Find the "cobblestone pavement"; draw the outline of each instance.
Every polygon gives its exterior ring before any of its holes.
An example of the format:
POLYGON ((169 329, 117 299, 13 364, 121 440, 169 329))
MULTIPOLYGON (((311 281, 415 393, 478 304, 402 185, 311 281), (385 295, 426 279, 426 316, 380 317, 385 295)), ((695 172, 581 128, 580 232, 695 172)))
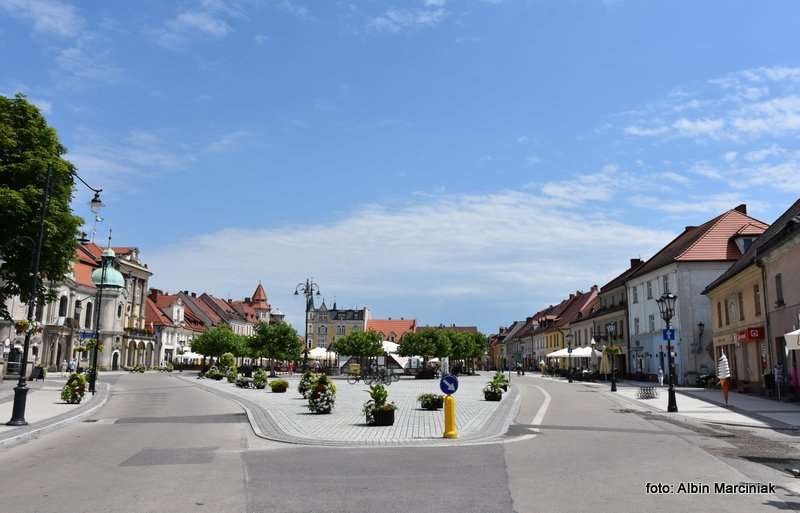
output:
MULTIPOLYGON (((299 377, 287 378, 290 385, 286 393, 273 393, 268 390, 241 389, 224 381, 191 379, 197 384, 244 399, 251 405, 255 405, 268 415, 272 430, 276 428, 295 441, 326 442, 331 445, 355 443, 361 445, 392 445, 404 442, 420 442, 443 441, 443 410, 429 411, 420 409, 417 396, 423 393, 440 393, 438 380, 423 380, 403 379, 388 386, 389 400, 397 404, 394 426, 378 427, 366 425, 362 407, 369 397, 366 391, 368 387, 362 383, 350 385, 344 380, 334 380, 337 390, 336 404, 332 413, 320 415, 309 413, 306 402, 297 392, 299 377)), ((516 394, 506 393, 502 402, 488 402, 484 400, 482 390, 489 377, 485 375, 460 377, 460 388, 456 394, 456 426, 461 440, 482 435, 502 435, 502 423, 493 418, 502 404, 500 415, 510 416, 513 410, 508 403, 514 401, 516 394), (489 429, 490 423, 494 429, 489 429)))

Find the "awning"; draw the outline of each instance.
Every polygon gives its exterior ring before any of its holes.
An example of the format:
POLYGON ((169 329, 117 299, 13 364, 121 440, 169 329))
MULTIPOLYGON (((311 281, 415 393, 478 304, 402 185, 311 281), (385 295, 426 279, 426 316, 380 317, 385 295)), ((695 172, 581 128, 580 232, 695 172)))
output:
POLYGON ((333 359, 337 358, 337 354, 333 351, 329 351, 323 347, 315 347, 308 352, 308 357, 312 359, 318 360, 322 360, 333 359))
POLYGON ((796 350, 800 349, 800 329, 784 334, 784 338, 786 342, 786 345, 788 349, 796 350))
POLYGON ((583 346, 577 348, 573 350, 573 357, 577 357, 584 358, 594 357, 598 358, 602 356, 602 352, 596 350, 588 346, 583 346))
POLYGON ((547 353, 546 357, 551 358, 558 358, 556 357, 565 358, 574 358, 576 357, 574 351, 570 354, 567 348, 564 348, 548 354, 547 353))
POLYGON ((382 342, 383 350, 386 353, 396 353, 398 352, 399 344, 388 340, 382 342))

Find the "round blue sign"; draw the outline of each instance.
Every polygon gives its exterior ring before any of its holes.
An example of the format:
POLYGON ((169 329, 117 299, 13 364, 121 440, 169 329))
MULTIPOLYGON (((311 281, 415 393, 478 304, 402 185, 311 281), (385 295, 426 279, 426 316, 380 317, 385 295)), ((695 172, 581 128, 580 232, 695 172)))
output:
POLYGON ((442 392, 448 395, 455 393, 457 390, 459 385, 457 377, 449 374, 442 377, 440 381, 440 388, 442 392))

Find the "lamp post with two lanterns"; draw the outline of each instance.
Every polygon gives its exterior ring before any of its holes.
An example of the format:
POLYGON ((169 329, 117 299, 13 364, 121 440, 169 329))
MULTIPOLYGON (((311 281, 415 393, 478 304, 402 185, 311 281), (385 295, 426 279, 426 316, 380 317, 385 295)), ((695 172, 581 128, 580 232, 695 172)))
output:
MULTIPOLYGON (((673 357, 673 349, 672 340, 667 340, 668 370, 668 412, 678 412, 676 400, 675 385, 675 369, 673 357)), ((677 296, 670 293, 665 293, 656 301, 658 305, 660 314, 666 325, 666 330, 669 331, 671 327, 671 320, 674 316, 675 312, 675 307, 677 296)))
POLYGON ((321 295, 318 284, 311 279, 307 279, 305 283, 298 284, 294 293, 296 296, 303 294, 306 300, 305 313, 305 333, 304 340, 303 363, 303 370, 306 371, 308 363, 309 339, 308 325, 309 323, 309 314, 313 304, 313 297, 316 293, 317 296, 321 295))

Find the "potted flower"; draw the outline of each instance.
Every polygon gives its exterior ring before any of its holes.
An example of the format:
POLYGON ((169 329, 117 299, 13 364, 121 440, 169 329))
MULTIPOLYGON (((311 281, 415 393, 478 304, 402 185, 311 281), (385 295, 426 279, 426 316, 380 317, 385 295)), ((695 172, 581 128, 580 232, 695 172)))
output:
POLYGON ((210 379, 217 380, 217 381, 221 380, 224 376, 220 370, 215 366, 212 366, 207 372, 205 376, 210 379))
POLYGON ((332 382, 327 375, 323 374, 316 379, 311 388, 308 395, 308 407, 311 412, 323 414, 331 412, 335 402, 336 387, 332 382))
POLYGON ((505 374, 501 371, 497 371, 494 376, 492 380, 493 381, 497 380, 497 381, 499 385, 503 390, 503 391, 507 391, 508 387, 508 379, 505 374))
POLYGON ((263 389, 266 387, 268 380, 267 372, 263 369, 259 368, 254 371, 253 376, 253 383, 256 389, 263 389))
POLYGON ((391 426, 394 422, 394 415, 396 408, 395 403, 387 403, 388 396, 388 392, 383 384, 371 385, 369 390, 370 398, 364 405, 362 410, 365 415, 367 424, 374 426, 391 426))
POLYGON ((420 402, 421 408, 428 410, 435 410, 439 409, 443 407, 444 396, 440 394, 435 394, 425 393, 427 394, 422 394, 416 399, 420 402))
POLYGON ((68 404, 79 404, 83 399, 86 389, 87 381, 84 375, 76 373, 72 373, 68 379, 61 393, 61 399, 68 404))
POLYGON ((306 371, 302 376, 300 381, 298 385, 298 391, 303 397, 303 398, 307 399, 313 383, 317 380, 318 376, 314 372, 306 371))
POLYGON ((278 379, 270 382, 269 385, 273 393, 285 393, 288 388, 288 383, 286 380, 278 379))
POLYGON ((495 376, 492 380, 488 382, 486 386, 483 390, 484 394, 484 399, 487 401, 500 401, 502 398, 503 390, 502 386, 503 382, 495 376))

